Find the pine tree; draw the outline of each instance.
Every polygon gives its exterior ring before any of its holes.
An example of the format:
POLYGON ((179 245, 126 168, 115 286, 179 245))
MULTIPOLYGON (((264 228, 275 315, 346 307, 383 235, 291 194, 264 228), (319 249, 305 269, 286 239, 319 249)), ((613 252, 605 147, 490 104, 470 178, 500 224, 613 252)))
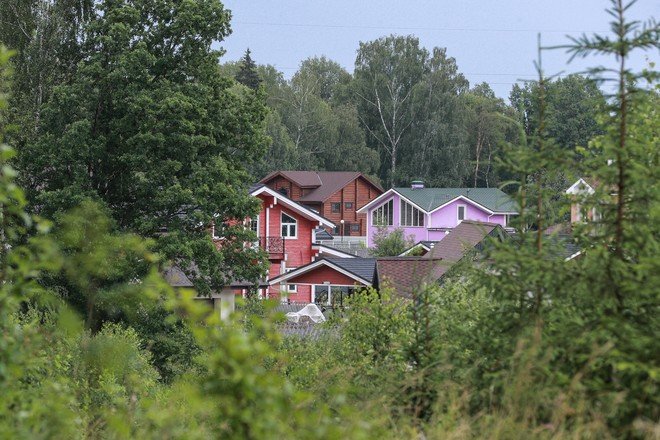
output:
POLYGON ((254 90, 258 90, 261 80, 256 69, 256 64, 250 55, 251 52, 249 48, 245 51, 245 54, 241 60, 241 64, 240 69, 235 78, 238 82, 254 90))

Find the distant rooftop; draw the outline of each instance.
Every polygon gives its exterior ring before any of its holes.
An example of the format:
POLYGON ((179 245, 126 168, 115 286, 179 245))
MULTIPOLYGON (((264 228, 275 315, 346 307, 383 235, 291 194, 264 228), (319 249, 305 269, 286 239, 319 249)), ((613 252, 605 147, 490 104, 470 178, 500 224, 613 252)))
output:
POLYGON ((344 171, 276 171, 263 178, 260 182, 264 184, 271 180, 276 176, 280 175, 295 183, 302 188, 312 189, 309 193, 299 198, 299 202, 323 202, 335 193, 357 178, 361 176, 370 182, 375 187, 382 191, 381 187, 360 172, 344 171))
POLYGON ((413 189, 409 187, 399 187, 394 190, 428 212, 454 199, 459 196, 463 196, 481 205, 494 212, 517 212, 518 208, 515 200, 497 188, 419 188, 413 189))

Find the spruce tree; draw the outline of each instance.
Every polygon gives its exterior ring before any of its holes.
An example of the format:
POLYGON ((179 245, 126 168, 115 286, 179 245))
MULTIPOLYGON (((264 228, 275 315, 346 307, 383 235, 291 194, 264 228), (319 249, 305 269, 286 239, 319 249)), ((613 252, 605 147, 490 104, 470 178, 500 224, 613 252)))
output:
POLYGON ((261 80, 256 69, 256 64, 253 60, 250 55, 251 51, 248 47, 241 61, 240 69, 235 78, 238 82, 254 90, 258 90, 261 80))

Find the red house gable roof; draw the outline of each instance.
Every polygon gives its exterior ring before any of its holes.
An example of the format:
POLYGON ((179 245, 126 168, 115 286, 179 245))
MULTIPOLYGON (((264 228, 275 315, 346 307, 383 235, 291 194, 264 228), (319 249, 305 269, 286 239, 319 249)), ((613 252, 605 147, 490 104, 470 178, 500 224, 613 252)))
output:
POLYGON ((253 196, 257 196, 261 194, 266 194, 276 200, 284 206, 296 212, 306 218, 319 222, 319 224, 334 228, 335 224, 326 218, 320 215, 316 212, 292 200, 278 192, 271 189, 264 185, 260 185, 250 189, 250 194, 253 196))
POLYGON ((309 193, 299 198, 300 202, 323 202, 329 198, 335 193, 356 179, 361 177, 378 190, 383 191, 381 187, 363 175, 359 172, 310 171, 278 171, 270 174, 261 180, 260 183, 267 183, 277 176, 281 176, 289 180, 302 188, 313 188, 309 193))
POLYGON ((318 260, 284 274, 272 278, 268 281, 270 285, 286 282, 295 284, 299 283, 322 284, 327 280, 331 272, 335 272, 345 280, 350 279, 349 284, 359 283, 368 286, 372 285, 375 272, 376 259, 370 258, 322 258, 318 260))

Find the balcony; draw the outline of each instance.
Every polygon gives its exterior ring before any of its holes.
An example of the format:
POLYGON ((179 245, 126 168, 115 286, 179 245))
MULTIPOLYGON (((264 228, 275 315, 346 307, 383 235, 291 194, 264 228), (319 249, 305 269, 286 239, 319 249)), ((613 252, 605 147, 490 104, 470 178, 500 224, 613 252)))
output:
POLYGON ((272 237, 259 237, 257 243, 264 251, 268 253, 270 259, 283 259, 285 252, 285 240, 283 237, 276 236, 272 237))

